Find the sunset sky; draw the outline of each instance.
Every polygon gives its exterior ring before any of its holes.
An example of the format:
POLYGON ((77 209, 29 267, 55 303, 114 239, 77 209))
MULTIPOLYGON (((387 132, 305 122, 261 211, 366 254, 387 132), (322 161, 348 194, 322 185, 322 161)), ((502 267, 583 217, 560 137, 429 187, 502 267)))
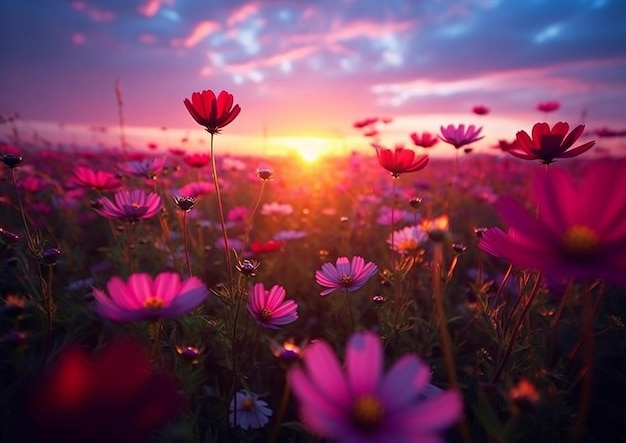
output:
MULTIPOLYGON (((164 0, 18 0, 0 2, 0 114, 19 113, 19 133, 30 137, 34 131, 52 138, 55 131, 68 141, 100 141, 119 136, 115 81, 119 78, 124 100, 123 110, 130 144, 141 146, 150 140, 163 147, 180 146, 185 136, 189 148, 209 139, 189 116, 182 103, 192 92, 207 89, 230 91, 243 110, 238 118, 219 135, 220 147, 233 152, 291 149, 371 149, 368 142, 352 124, 367 117, 392 117, 392 123, 380 127, 382 144, 410 143, 410 131, 438 131, 440 124, 472 123, 484 126, 485 139, 480 146, 485 149, 500 138, 513 139, 517 130, 530 130, 536 121, 586 123, 589 130, 604 127, 626 129, 626 0, 320 0, 316 1, 164 0), (536 110, 537 103, 550 100, 561 102, 561 108, 548 116, 536 110), (472 106, 482 104, 492 110, 486 117, 472 114, 472 106), (84 127, 107 127, 106 132, 85 131, 84 127)), ((10 134, 8 125, 1 125, 0 135, 10 134)))

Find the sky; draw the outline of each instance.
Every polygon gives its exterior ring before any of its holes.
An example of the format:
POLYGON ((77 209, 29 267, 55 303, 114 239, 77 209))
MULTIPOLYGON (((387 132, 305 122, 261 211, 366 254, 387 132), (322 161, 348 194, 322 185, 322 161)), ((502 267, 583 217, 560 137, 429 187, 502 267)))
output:
MULTIPOLYGON (((119 112, 115 91, 116 80, 122 92, 125 135, 130 145, 143 146, 150 141, 162 147, 206 148, 209 136, 189 117, 182 100, 203 89, 228 90, 243 111, 218 137, 219 149, 236 152, 371 150, 370 143, 352 123, 371 117, 389 118, 391 122, 378 127, 381 145, 410 144, 409 132, 438 131, 441 124, 478 124, 486 138, 479 143, 485 150, 499 139, 512 140, 518 130, 531 130, 533 123, 566 121, 573 125, 585 122, 588 130, 604 127, 622 131, 626 124, 626 0, 258 0, 1 0, 0 7, 0 115, 20 115, 15 124, 22 138, 33 134, 75 142, 119 144, 119 112), (562 107, 550 115, 537 111, 537 103, 556 100, 562 107), (482 117, 471 113, 474 105, 488 106, 490 113, 482 117)), ((0 126, 0 135, 10 134, 9 123, 0 126)), ((625 139, 610 141, 623 147, 625 139)))

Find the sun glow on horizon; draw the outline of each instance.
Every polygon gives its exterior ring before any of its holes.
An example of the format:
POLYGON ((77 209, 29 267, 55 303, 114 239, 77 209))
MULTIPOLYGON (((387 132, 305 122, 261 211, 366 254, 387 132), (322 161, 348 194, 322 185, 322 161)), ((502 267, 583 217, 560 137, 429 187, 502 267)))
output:
POLYGON ((327 155, 332 153, 336 145, 336 141, 328 138, 322 137, 306 136, 304 137, 276 137, 271 139, 269 143, 273 150, 277 150, 292 152, 298 156, 307 163, 313 163, 321 156, 327 155))

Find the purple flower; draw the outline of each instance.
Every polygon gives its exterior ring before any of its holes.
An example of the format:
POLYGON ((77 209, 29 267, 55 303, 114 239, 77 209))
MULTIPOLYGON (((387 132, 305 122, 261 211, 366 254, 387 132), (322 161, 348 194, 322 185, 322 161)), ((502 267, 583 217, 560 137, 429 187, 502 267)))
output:
POLYGON ((249 313, 258 324, 264 327, 272 329, 279 329, 281 326, 292 323, 298 318, 297 305, 295 301, 291 300, 285 301, 286 290, 281 286, 275 285, 269 291, 265 289, 263 283, 256 283, 250 291, 247 306, 249 313))
POLYGON ((129 161, 124 164, 118 165, 119 169, 128 174, 135 177, 141 178, 156 179, 156 176, 162 172, 165 162, 165 156, 156 158, 138 161, 129 161))
POLYGON ((269 422, 269 418, 272 414, 272 410, 268 408, 267 402, 260 400, 258 395, 248 391, 244 390, 236 393, 235 398, 231 401, 229 409, 229 420, 231 427, 235 427, 235 407, 237 412, 236 417, 236 424, 244 430, 262 428, 269 422))
POLYGON ((359 256, 355 256, 350 263, 347 257, 338 257, 335 266, 330 263, 323 263, 321 270, 317 270, 315 275, 317 283, 327 288, 320 293, 321 297, 327 295, 341 288, 348 292, 354 292, 364 286, 366 282, 378 272, 377 266, 372 262, 365 263, 364 259, 359 256))
POLYGON ((479 136, 482 130, 482 127, 477 128, 473 125, 469 125, 466 130, 464 123, 459 125, 456 129, 454 125, 448 125, 447 127, 441 126, 441 132, 442 136, 440 138, 444 141, 452 145, 457 149, 474 142, 480 140, 485 137, 479 136))
POLYGON ((288 374, 290 386, 300 405, 299 416, 304 425, 317 435, 342 443, 377 443, 400 442, 411 443, 441 441, 441 432, 462 417, 462 397, 455 389, 440 393, 430 385, 430 368, 414 355, 406 355, 396 362, 385 375, 383 368, 384 357, 381 339, 373 333, 366 332, 353 334, 347 345, 344 370, 327 342, 320 340, 309 345, 303 359, 304 365, 292 368, 288 374))
POLYGON ((133 190, 121 190, 115 193, 113 202, 105 196, 98 200, 101 205, 101 208, 94 208, 96 212, 105 217, 110 218, 114 218, 130 222, 134 222, 152 217, 158 213, 162 207, 162 201, 158 194, 138 189, 133 190))
POLYGON ((205 285, 196 277, 191 277, 183 281, 178 274, 170 272, 162 272, 153 279, 146 273, 136 273, 131 275, 126 283, 118 277, 111 278, 107 284, 108 296, 103 290, 95 289, 93 294, 96 300, 98 313, 109 320, 120 322, 127 322, 147 320, 153 320, 161 318, 173 318, 184 314, 194 309, 204 301, 209 293, 205 285))
POLYGON ((532 198, 538 209, 538 217, 534 217, 509 196, 501 197, 496 204, 496 209, 509 228, 507 233, 498 228, 491 228, 484 232, 478 246, 484 251, 507 260, 518 267, 539 271, 553 278, 600 279, 626 286, 626 194, 618 190, 626 189, 626 162, 622 160, 596 162, 588 166, 579 185, 575 185, 573 178, 563 170, 556 168, 549 171, 539 171, 533 183, 532 198))

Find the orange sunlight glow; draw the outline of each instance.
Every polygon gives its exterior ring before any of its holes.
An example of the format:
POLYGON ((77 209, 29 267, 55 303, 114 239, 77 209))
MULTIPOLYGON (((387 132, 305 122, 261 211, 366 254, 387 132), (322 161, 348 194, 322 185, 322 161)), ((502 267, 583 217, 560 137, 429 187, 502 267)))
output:
POLYGON ((336 144, 334 140, 322 137, 305 136, 301 137, 276 137, 271 139, 270 146, 278 152, 283 151, 292 152, 298 156, 307 163, 314 163, 320 156, 327 155, 332 153, 336 144))

